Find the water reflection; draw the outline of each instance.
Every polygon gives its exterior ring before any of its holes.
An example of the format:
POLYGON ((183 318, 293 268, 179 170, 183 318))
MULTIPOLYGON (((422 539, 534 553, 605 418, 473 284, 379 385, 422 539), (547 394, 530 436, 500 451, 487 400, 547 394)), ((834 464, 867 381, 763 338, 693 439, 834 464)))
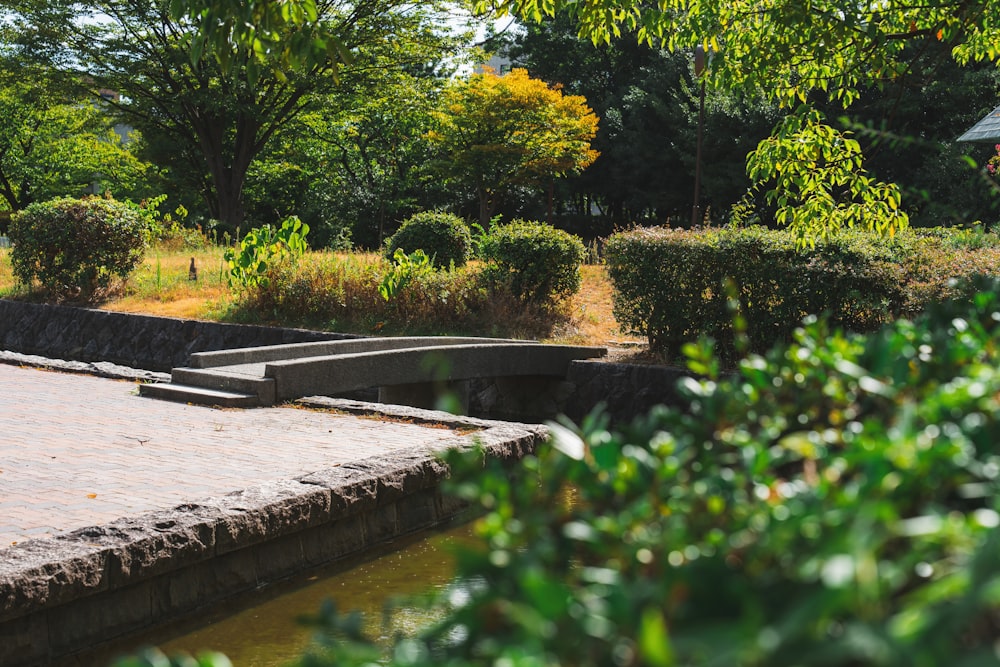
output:
POLYGON ((300 655, 309 641, 311 631, 296 620, 303 616, 316 613, 324 599, 333 599, 339 611, 360 610, 365 616, 368 635, 386 640, 398 633, 412 633, 434 620, 432 612, 414 605, 397 606, 387 625, 383 623, 385 602, 446 588, 453 582, 452 546, 459 542, 472 540, 471 527, 467 524, 442 532, 422 535, 388 545, 376 558, 344 565, 287 582, 228 604, 226 608, 163 630, 137 644, 157 643, 167 654, 182 651, 193 653, 205 649, 218 650, 228 655, 236 667, 274 667, 285 664, 300 655))

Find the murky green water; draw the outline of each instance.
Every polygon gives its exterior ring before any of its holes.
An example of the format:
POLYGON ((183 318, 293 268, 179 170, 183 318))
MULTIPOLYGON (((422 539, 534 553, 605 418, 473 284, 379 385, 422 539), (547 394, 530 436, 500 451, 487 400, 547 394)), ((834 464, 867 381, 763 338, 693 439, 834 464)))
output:
POLYGON ((413 596, 452 585, 454 579, 451 549, 457 542, 473 539, 470 525, 466 524, 443 532, 424 534, 388 545, 366 561, 339 565, 285 582, 249 596, 244 596, 211 613, 160 630, 155 634, 136 642, 136 646, 154 643, 168 653, 184 651, 192 654, 204 649, 218 650, 229 656, 235 667, 272 667, 283 665, 301 654, 312 632, 296 620, 302 616, 316 613, 325 599, 333 599, 339 611, 361 610, 367 619, 367 631, 371 637, 387 639, 399 632, 411 633, 434 620, 428 611, 413 605, 396 607, 387 627, 383 623, 385 601, 400 597, 413 596))

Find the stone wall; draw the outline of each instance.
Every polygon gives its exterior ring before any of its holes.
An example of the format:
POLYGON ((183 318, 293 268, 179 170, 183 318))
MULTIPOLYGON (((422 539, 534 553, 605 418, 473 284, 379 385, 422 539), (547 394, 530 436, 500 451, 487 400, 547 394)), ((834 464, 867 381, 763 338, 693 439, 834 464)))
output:
MULTIPOLYGON (((96 657, 124 638, 242 592, 251 591, 296 572, 361 552, 398 537, 444 522, 463 508, 459 500, 442 494, 439 484, 447 471, 430 451, 396 452, 317 472, 295 479, 277 481, 223 496, 82 529, 47 539, 31 540, 0 551, 0 665, 7 667, 105 664, 96 657)), ((518 459, 534 449, 545 436, 544 428, 451 417, 438 413, 432 417, 476 432, 455 438, 451 446, 468 447, 481 442, 488 455, 505 460, 518 459)), ((404 419, 427 418, 427 413, 396 408, 386 411, 404 419)), ((351 403, 328 399, 316 407, 352 409, 351 403)))
MULTIPOLYGON (((84 362, 104 362, 164 373, 175 367, 186 366, 190 353, 264 345, 355 338, 351 335, 295 329, 219 323, 119 313, 97 310, 0 300, 0 350, 84 362)), ((471 414, 487 418, 542 422, 562 412, 577 421, 602 403, 614 421, 627 421, 660 403, 679 404, 676 382, 687 373, 674 367, 609 363, 600 361, 573 361, 565 381, 510 378, 472 382, 467 389, 471 414)), ((374 401, 374 393, 356 395, 374 401)))
POLYGON ((101 361, 153 371, 166 372, 175 367, 185 366, 190 353, 253 346, 357 338, 352 335, 294 329, 208 322, 195 320, 146 316, 72 307, 28 303, 0 299, 0 350, 87 362, 101 361))

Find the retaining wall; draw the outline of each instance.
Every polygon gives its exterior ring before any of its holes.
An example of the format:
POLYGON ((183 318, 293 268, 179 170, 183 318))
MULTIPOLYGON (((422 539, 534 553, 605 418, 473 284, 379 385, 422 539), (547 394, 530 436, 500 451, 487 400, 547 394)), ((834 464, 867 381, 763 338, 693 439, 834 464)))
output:
POLYGON ((88 362, 101 361, 154 371, 169 372, 172 368, 186 365, 190 353, 266 345, 357 338, 353 335, 285 328, 219 323, 177 318, 156 317, 74 307, 29 303, 0 299, 0 350, 88 362))
MULTIPOLYGON (((392 453, 215 498, 82 529, 47 539, 31 540, 0 551, 0 666, 15 667, 46 665, 92 665, 104 646, 241 592, 250 591, 299 571, 359 553, 395 538, 444 522, 462 509, 461 504, 439 490, 445 469, 429 450, 392 453)), ((490 456, 514 460, 533 450, 546 434, 544 428, 450 417, 452 424, 479 429, 475 434, 455 438, 450 446, 470 446, 476 437, 490 456)), ((398 417, 428 420, 428 412, 393 408, 398 417)), ((429 415, 434 422, 448 420, 447 414, 429 415)), ((339 407, 337 399, 327 399, 326 406, 339 407)), ((350 402, 343 400, 343 409, 351 410, 350 402)))
MULTIPOLYGON (((90 309, 27 303, 0 299, 0 350, 86 362, 107 362, 161 373, 187 364, 190 353, 276 344, 357 338, 351 335, 296 329, 220 323, 119 313, 90 309)), ((539 421, 564 413, 576 421, 582 418, 601 402, 613 421, 627 421, 660 403, 677 404, 676 382, 686 372, 678 368, 593 361, 573 361, 565 381, 534 381, 510 379, 474 381, 468 389, 471 414, 488 418, 539 421)))

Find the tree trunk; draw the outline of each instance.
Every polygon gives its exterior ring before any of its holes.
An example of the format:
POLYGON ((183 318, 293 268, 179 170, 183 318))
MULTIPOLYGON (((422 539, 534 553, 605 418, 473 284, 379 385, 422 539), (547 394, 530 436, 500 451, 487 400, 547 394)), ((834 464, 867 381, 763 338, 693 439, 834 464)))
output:
POLYGON ((496 201, 489 191, 483 188, 478 189, 479 209, 479 223, 485 231, 489 231, 492 217, 496 207, 496 201))

